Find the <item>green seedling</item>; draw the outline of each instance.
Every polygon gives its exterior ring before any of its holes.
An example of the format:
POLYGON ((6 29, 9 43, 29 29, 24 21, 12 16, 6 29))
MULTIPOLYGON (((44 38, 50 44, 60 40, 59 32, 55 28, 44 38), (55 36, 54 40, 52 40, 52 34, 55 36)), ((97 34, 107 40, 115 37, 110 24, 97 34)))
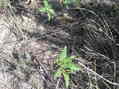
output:
POLYGON ((54 78, 55 76, 55 79, 59 77, 62 77, 63 76, 65 83, 66 88, 70 87, 69 86, 70 80, 70 74, 80 70, 80 67, 77 65, 73 63, 73 59, 76 58, 74 56, 70 56, 70 58, 67 54, 67 47, 65 47, 61 53, 59 55, 56 61, 56 63, 59 67, 55 73, 54 78))
POLYGON ((49 21, 55 16, 55 12, 52 7, 48 2, 48 0, 44 0, 43 2, 44 6, 43 8, 39 8, 39 11, 43 13, 46 13, 48 15, 48 19, 49 21))
POLYGON ((79 4, 80 2, 80 0, 62 0, 62 4, 67 8, 70 6, 68 5, 75 4, 79 4))

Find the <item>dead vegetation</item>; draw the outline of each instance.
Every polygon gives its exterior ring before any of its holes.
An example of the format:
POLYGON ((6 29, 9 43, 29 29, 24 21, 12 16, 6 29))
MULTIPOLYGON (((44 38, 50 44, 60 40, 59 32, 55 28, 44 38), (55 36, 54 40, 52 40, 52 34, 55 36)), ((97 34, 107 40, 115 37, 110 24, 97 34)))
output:
POLYGON ((46 15, 37 12, 37 8, 42 7, 42 1, 38 0, 31 0, 32 1, 29 5, 29 0, 24 1, 20 0, 11 0, 7 8, 0 9, 0 17, 1 15, 0 22, 0 89, 66 89, 64 86, 64 81, 62 77, 55 81, 53 74, 57 69, 54 63, 60 51, 64 46, 68 46, 68 55, 71 55, 79 57, 74 60, 81 68, 81 70, 75 73, 70 75, 71 79, 70 84, 70 89, 119 89, 119 54, 118 56, 119 50, 119 28, 118 24, 119 18, 119 2, 115 0, 111 1, 112 0, 81 0, 80 9, 76 8, 62 9, 56 0, 49 0, 53 4, 56 11, 57 15, 51 22, 49 22, 46 15), (67 13, 69 17, 63 18, 64 13, 67 13))

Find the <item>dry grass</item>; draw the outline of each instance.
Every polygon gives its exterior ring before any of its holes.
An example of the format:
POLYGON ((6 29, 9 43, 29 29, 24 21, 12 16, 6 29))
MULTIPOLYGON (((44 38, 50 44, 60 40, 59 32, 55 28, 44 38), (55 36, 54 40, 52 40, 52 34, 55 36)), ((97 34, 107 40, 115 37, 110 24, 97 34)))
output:
MULTIPOLYGON (((70 89, 119 89, 119 70, 118 51, 119 53, 118 44, 118 38, 119 36, 117 28, 118 28, 118 23, 116 23, 115 14, 112 9, 112 17, 108 16, 110 12, 102 14, 101 15, 101 11, 96 10, 92 7, 83 7, 76 10, 72 8, 69 12, 70 16, 74 16, 74 20, 71 22, 67 22, 67 24, 63 24, 56 20, 57 24, 53 23, 48 24, 38 20, 38 15, 24 12, 17 14, 14 12, 18 9, 10 5, 8 9, 5 9, 5 13, 1 14, 2 18, 0 18, 0 89, 64 89, 64 82, 62 78, 58 79, 59 80, 54 80, 53 73, 58 68, 55 68, 54 62, 60 50, 66 45, 68 46, 69 55, 74 55, 80 57, 75 60, 81 68, 81 70, 75 74, 71 74, 71 80, 70 89), (113 24, 113 20, 115 24, 113 24)), ((105 8, 103 12, 106 12, 105 8)))

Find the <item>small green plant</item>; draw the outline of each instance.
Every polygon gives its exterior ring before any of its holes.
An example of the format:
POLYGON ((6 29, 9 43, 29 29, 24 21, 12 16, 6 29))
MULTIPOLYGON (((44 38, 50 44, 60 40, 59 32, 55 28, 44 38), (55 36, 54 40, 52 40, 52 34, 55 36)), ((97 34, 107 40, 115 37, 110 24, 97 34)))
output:
POLYGON ((45 13, 47 13, 49 22, 54 16, 55 14, 55 12, 52 7, 48 2, 48 0, 44 0, 43 2, 44 6, 43 8, 39 8, 39 11, 45 13))
POLYGON ((69 5, 72 4, 79 4, 80 2, 80 0, 62 0, 62 3, 67 9, 69 5))
POLYGON ((54 74, 55 79, 59 77, 63 76, 65 83, 66 88, 70 87, 69 86, 70 78, 70 74, 75 72, 78 71, 79 71, 80 67, 77 65, 73 63, 73 59, 76 57, 72 56, 68 57, 67 52, 67 47, 65 47, 61 53, 59 55, 57 61, 56 59, 56 63, 59 67, 55 73, 55 76, 54 74))

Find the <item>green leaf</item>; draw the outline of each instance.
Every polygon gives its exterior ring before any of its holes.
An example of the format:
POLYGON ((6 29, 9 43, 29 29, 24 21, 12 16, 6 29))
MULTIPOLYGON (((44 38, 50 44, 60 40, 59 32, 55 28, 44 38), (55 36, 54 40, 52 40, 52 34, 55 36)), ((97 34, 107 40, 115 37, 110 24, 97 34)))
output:
POLYGON ((73 60, 69 58, 71 57, 66 57, 63 61, 64 64, 71 63, 72 61, 73 60))
POLYGON ((61 68, 60 67, 54 75, 55 80, 56 78, 61 77, 62 73, 63 73, 63 69, 61 68))
POLYGON ((59 56, 59 60, 64 60, 67 56, 67 48, 66 45, 62 51, 59 56))
POLYGON ((80 70, 79 66, 78 66, 75 64, 70 64, 70 66, 71 72, 75 72, 80 70))
POLYGON ((75 56, 70 56, 70 59, 75 59, 77 57, 75 56))
POLYGON ((65 82, 65 85, 67 89, 69 87, 70 77, 68 73, 63 73, 64 78, 65 82))
POLYGON ((49 5, 48 0, 44 0, 43 2, 45 7, 48 7, 49 5))
POLYGON ((79 3, 81 1, 79 0, 64 0, 64 4, 69 5, 67 4, 79 3))
POLYGON ((39 11, 42 12, 46 12, 46 8, 39 8, 39 11))
POLYGON ((63 75, 65 81, 65 85, 67 89, 69 86, 70 78, 69 74, 70 76, 70 73, 73 73, 80 70, 80 67, 78 65, 74 64, 73 60, 71 60, 75 58, 75 56, 69 56, 68 58, 67 53, 67 47, 64 47, 64 48, 60 54, 59 53, 58 60, 56 60, 56 64, 60 67, 59 68, 56 73, 55 75, 56 79, 57 77, 61 77, 63 75))
POLYGON ((64 2, 63 3, 66 8, 69 8, 67 7, 71 4, 74 4, 79 5, 80 1, 81 0, 64 0, 64 2))
POLYGON ((54 16, 55 15, 55 11, 51 8, 53 7, 48 3, 48 0, 44 0, 43 3, 44 3, 44 7, 43 8, 39 8, 39 11, 45 13, 47 13, 48 19, 49 22, 54 16))
POLYGON ((48 21, 50 21, 52 17, 53 16, 49 13, 47 13, 48 17, 48 21))
POLYGON ((55 11, 53 9, 49 9, 49 12, 53 15, 51 16, 55 15, 55 11))
POLYGON ((64 4, 71 4, 72 2, 72 0, 64 0, 64 4))

